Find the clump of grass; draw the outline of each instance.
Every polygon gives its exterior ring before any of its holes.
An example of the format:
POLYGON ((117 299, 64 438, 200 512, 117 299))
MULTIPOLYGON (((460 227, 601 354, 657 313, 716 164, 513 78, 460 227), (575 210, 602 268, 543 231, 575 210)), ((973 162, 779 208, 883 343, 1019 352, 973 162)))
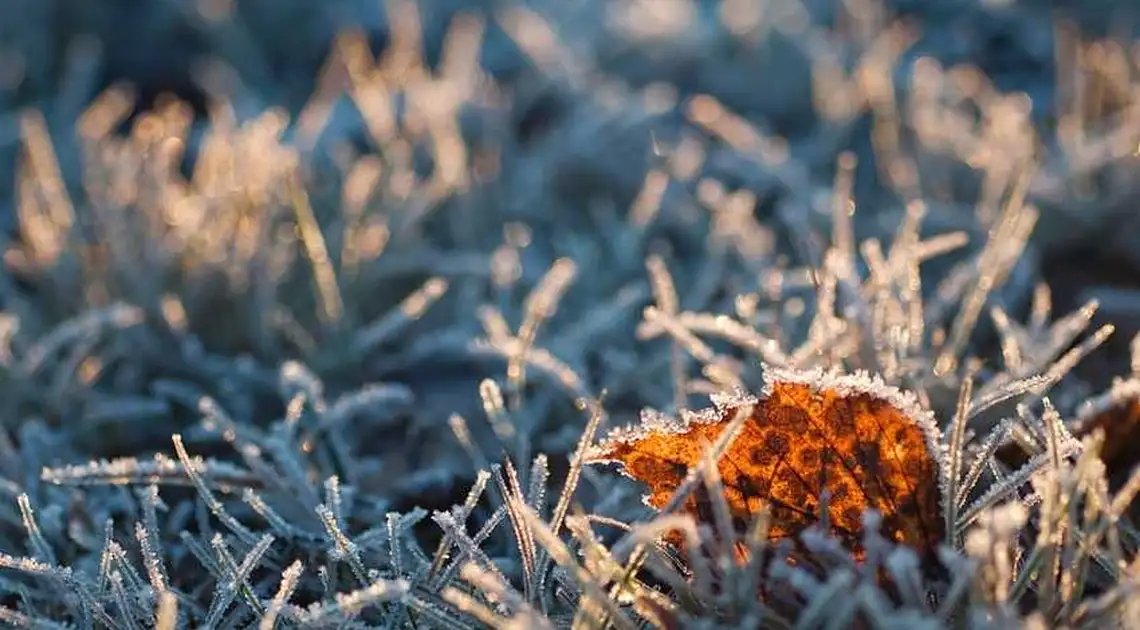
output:
MULTIPOLYGON (((976 71, 916 62, 905 90, 894 85, 895 68, 916 34, 881 14, 850 10, 858 29, 826 29, 791 17, 738 30, 739 5, 704 32, 749 52, 768 36, 790 38, 810 62, 818 116, 811 131, 782 138, 711 92, 615 81, 612 39, 595 60, 578 55, 543 15, 520 7, 454 19, 439 65, 424 64, 415 5, 395 3, 391 44, 378 60, 359 34, 339 39, 309 104, 294 118, 274 110, 249 113, 239 95, 214 99, 206 122, 173 100, 135 117, 129 88, 108 89, 67 132, 36 111, 20 116, 19 236, 6 247, 0 285, 0 622, 17 627, 107 627, 797 627, 1140 627, 1134 570, 1137 533, 1126 510, 1139 485, 1134 474, 1109 486, 1096 433, 1078 440, 1069 421, 1096 391, 1074 369, 1111 336, 1112 325, 1094 326, 1095 301, 1058 318, 1039 270, 1057 235, 1032 238, 1089 185, 1120 180, 1138 140, 1133 62, 1105 43, 1104 107, 1075 107, 1057 133, 1035 124, 1025 96, 1003 94, 976 71), (710 393, 760 387, 765 365, 800 370, 866 371, 916 396, 945 436, 939 456, 948 535, 935 572, 881 537, 867 515, 864 548, 878 550, 861 566, 821 529, 802 538, 825 561, 823 574, 773 562, 762 512, 748 532, 730 532, 641 505, 637 486, 583 463, 601 430, 630 423, 644 408, 681 415, 710 393), (477 50, 490 24, 510 36, 527 57, 514 86, 492 83, 479 68, 477 50), (681 530, 701 553, 684 560, 660 540, 668 530, 681 530), (977 183, 975 199, 935 194, 944 176, 977 183), (866 126, 875 161, 842 150, 866 126), (1010 443, 1026 451, 1016 468, 993 454, 1010 443), (734 544, 752 548, 750 564, 730 561, 734 544), (867 178, 880 185, 868 204, 857 187, 867 178)), ((699 486, 716 502, 724 500, 714 466, 703 466, 675 499, 699 486)), ((619 36, 653 50, 649 27, 619 36)))

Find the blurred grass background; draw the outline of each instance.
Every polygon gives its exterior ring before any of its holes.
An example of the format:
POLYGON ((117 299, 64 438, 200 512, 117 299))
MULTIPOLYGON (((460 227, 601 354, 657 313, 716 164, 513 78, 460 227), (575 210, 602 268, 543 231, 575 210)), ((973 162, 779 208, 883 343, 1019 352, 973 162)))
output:
MULTIPOLYGON (((969 2, 703 1, 675 0, 543 2, 428 0, 415 3, 425 62, 434 68, 457 15, 472 16, 487 24, 477 48, 480 64, 512 115, 505 130, 467 130, 467 136, 508 132, 527 170, 541 173, 544 181, 529 196, 613 197, 619 207, 631 199, 649 166, 651 134, 676 131, 668 112, 633 120, 581 110, 604 82, 682 102, 690 94, 711 94, 732 111, 788 142, 815 185, 829 186, 837 153, 851 149, 859 158, 855 194, 863 217, 892 202, 875 167, 870 116, 854 115, 839 83, 869 51, 878 56, 862 73, 882 72, 884 87, 905 96, 913 87, 914 68, 957 68, 955 80, 973 82, 964 68, 978 69, 998 92, 1029 97, 1044 171, 1029 196, 1045 211, 1034 238, 1042 245, 1041 268, 1059 287, 1058 299, 1076 304, 1079 293, 1106 290, 1112 306, 1130 310, 1139 266, 1131 239, 1136 234, 1130 178, 1105 183, 1107 194, 1090 181, 1113 156, 1089 147, 1110 134, 1126 139, 1133 123, 1136 10, 1121 2, 969 2), (511 7, 535 13, 557 38, 558 52, 578 70, 552 70, 529 55, 499 19, 511 7), (1073 170, 1094 170, 1075 195, 1068 179, 1073 170), (1085 144, 1085 156, 1064 151, 1085 144)), ((68 129, 95 96, 113 85, 131 85, 137 113, 172 95, 191 106, 196 127, 204 123, 211 102, 229 101, 240 119, 277 107, 295 118, 311 100, 339 33, 358 32, 376 54, 393 40, 390 6, 375 0, 296 1, 224 0, 89 3, 70 0, 9 0, 0 22, 0 214, 13 224, 20 112, 28 107, 43 111, 66 172, 76 172, 80 161, 68 129)), ((925 186, 949 205, 973 206, 980 178, 949 160, 925 186)), ((352 107, 336 107, 321 135, 333 141, 366 145, 364 123, 352 107)), ((720 166, 738 180, 755 176, 728 162, 720 166)), ((931 140, 924 149, 945 153, 945 140, 931 140)), ((762 191, 763 182, 733 181, 762 191)))

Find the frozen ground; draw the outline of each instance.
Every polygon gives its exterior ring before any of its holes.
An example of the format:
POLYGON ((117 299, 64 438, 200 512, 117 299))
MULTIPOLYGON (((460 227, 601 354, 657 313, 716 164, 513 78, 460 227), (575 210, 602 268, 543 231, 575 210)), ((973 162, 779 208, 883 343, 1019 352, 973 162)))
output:
MULTIPOLYGON (((265 609, 292 558, 310 558, 295 602, 324 602, 315 615, 334 625, 351 615, 331 608, 332 593, 400 576, 420 559, 400 558, 391 535, 425 545, 456 539, 447 516, 424 516, 463 501, 480 468, 507 455, 540 487, 545 463, 525 471, 535 453, 548 453, 551 479, 564 480, 585 421, 573 401, 601 399, 610 426, 630 423, 644 406, 670 410, 696 403, 673 385, 700 378, 699 364, 727 365, 754 386, 762 351, 672 343, 642 309, 735 316, 787 349, 830 334, 811 320, 826 291, 813 285, 821 270, 843 270, 825 248, 847 242, 833 208, 852 204, 854 243, 874 239, 888 251, 910 208, 924 207, 923 238, 959 231, 965 246, 923 264, 920 280, 932 329, 962 315, 966 287, 998 281, 953 354, 983 357, 983 380, 1050 364, 1068 345, 1111 322, 1116 331, 1067 376, 1051 396, 1064 415, 1130 369, 1130 343, 1140 328, 1140 12, 1123 2, 910 1, 580 0, 555 1, 185 0, 7 0, 0 9, 0 214, 11 237, 1 278, 0 553, 75 570, 74 598, 54 601, 30 564, 16 577, 0 570, 0 603, 31 618, 78 619, 105 604, 125 627, 152 622, 160 577, 179 593, 183 618, 245 624, 265 609), (210 465, 208 492, 244 487, 276 497, 256 463, 263 453, 291 489, 271 501, 282 521, 235 493, 230 510, 261 529, 241 529, 187 489, 186 463, 152 463, 178 433, 191 456, 223 458, 243 470, 210 465), (1056 319, 1096 300, 1068 335, 1005 327, 1000 313, 1023 322, 1048 283, 1056 319), (112 538, 129 547, 117 577, 131 602, 118 602, 103 536, 109 518, 112 538), (65 469, 69 464, 137 456, 132 468, 65 469), (220 564, 213 554, 249 554, 250 574, 220 564), (957 272, 963 281, 944 301, 935 288, 957 272), (209 549, 215 529, 227 531, 229 551, 209 549), (486 379, 496 379, 506 390, 502 409, 486 379), (158 570, 140 540, 161 548, 158 570), (359 557, 337 537, 349 530, 359 557), (260 548, 266 531, 282 544, 260 548)), ((622 519, 641 515, 629 487, 605 498, 606 480, 590 476, 575 500, 622 519)), ((837 342, 796 365, 854 367, 853 347, 837 342)), ((513 581, 524 571, 500 531, 487 551, 513 581)), ((382 620, 425 622, 438 601, 421 608, 384 604, 382 620)), ((930 334, 913 363, 933 370, 943 338, 930 334)), ((954 384, 930 394, 937 412, 953 413, 954 384)), ((871 246, 858 249, 860 277, 870 274, 871 246)), ((709 320, 681 319, 693 331, 711 334, 709 320)))

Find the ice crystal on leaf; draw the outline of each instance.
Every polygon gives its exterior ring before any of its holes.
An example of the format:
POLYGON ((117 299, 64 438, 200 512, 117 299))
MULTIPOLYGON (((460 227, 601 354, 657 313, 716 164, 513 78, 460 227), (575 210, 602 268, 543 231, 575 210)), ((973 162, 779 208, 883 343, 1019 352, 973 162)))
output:
MULTIPOLYGON (((745 530, 762 510, 769 511, 768 538, 795 540, 809 528, 822 523, 862 557, 867 551, 860 548, 863 513, 871 509, 882 515, 884 530, 892 540, 910 545, 929 557, 943 540, 943 519, 939 494, 941 434, 930 413, 918 407, 914 398, 863 374, 843 375, 818 369, 804 372, 768 367, 764 391, 756 398, 713 396, 714 408, 697 414, 687 414, 674 426, 651 425, 614 433, 590 454, 591 463, 618 462, 630 476, 651 487, 646 502, 663 509, 692 470, 699 467, 705 455, 703 449, 716 441, 738 414, 747 417, 731 441, 715 456, 734 526, 745 530)), ((682 509, 700 521, 712 519, 706 501, 691 496, 682 509)))

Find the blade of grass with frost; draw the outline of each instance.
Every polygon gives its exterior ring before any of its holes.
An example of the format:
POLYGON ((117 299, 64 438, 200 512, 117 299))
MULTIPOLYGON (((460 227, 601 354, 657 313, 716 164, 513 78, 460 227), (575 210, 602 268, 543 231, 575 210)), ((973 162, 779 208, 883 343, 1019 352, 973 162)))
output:
POLYGON ((536 552, 535 541, 532 531, 526 526, 518 506, 523 505, 530 508, 526 503, 517 475, 510 459, 506 459, 502 466, 491 466, 492 477, 499 492, 500 503, 505 509, 515 537, 516 546, 523 571, 524 598, 529 602, 534 602, 534 594, 536 552))
POLYGON ((410 586, 405 580, 379 580, 366 584, 363 588, 346 593, 336 593, 334 603, 314 604, 305 610, 297 611, 296 616, 302 623, 314 626, 326 623, 349 621, 357 617, 366 609, 379 604, 400 601, 409 595, 410 586))
POLYGON ((533 347, 523 352, 519 349, 520 342, 515 338, 504 340, 477 339, 469 344, 469 350, 476 355, 489 355, 509 359, 515 356, 521 356, 526 363, 540 373, 545 375, 561 387, 572 399, 581 399, 590 395, 585 384, 573 369, 545 349, 533 347))
POLYGON ((611 299, 591 309, 583 316, 556 331, 552 331, 553 337, 548 346, 557 356, 574 357, 573 363, 580 363, 578 356, 595 340, 614 335, 616 324, 628 317, 648 298, 652 291, 641 282, 632 282, 619 289, 611 299))
POLYGON ((239 426, 212 397, 204 396, 198 399, 197 408, 201 415, 200 426, 207 432, 219 434, 223 440, 237 451, 248 468, 266 485, 272 484, 281 487, 280 476, 269 463, 264 460, 261 455, 265 450, 265 437, 257 428, 243 424, 239 426))
POLYGON ((28 545, 32 551, 33 557, 48 564, 54 565, 58 563, 55 553, 44 537, 37 522, 27 494, 19 494, 18 503, 24 527, 28 537, 28 545))
POLYGON ((255 544, 257 539, 252 532, 228 513, 222 504, 214 495, 203 480, 195 462, 191 460, 184 446, 181 435, 175 433, 172 437, 177 455, 188 478, 211 513, 242 541, 246 544, 251 545, 255 544))
POLYGON ((518 409, 521 405, 521 397, 525 382, 525 363, 523 357, 535 343, 539 327, 555 313, 562 296, 577 276, 577 265, 569 257, 556 260, 534 289, 527 295, 523 308, 523 318, 516 338, 518 342, 515 353, 508 358, 507 377, 511 389, 510 396, 512 409, 518 409))
POLYGON ((615 562, 603 542, 596 536, 591 527, 591 522, 579 512, 566 518, 565 527, 579 547, 579 554, 588 570, 597 575, 619 575, 622 569, 621 565, 615 562))
POLYGON ((945 344, 939 349, 935 364, 937 374, 949 373, 958 362, 958 358, 973 331, 978 317, 990 292, 1000 284, 1013 264, 1019 258, 1025 243, 1023 232, 1035 222, 1036 214, 1022 205, 1019 196, 1025 194, 1023 190, 1012 195, 990 237, 979 256, 973 271, 976 275, 970 279, 971 288, 962 301, 960 310, 952 325, 945 344))
POLYGON ((95 590, 102 593, 107 587, 110 572, 115 559, 114 556, 114 547, 116 544, 113 538, 114 534, 114 520, 109 518, 105 523, 103 540, 99 560, 97 572, 95 579, 95 590))
MULTIPOLYGON (((499 603, 504 609, 514 611, 514 616, 528 616, 543 620, 536 628, 552 628, 547 619, 534 611, 521 595, 508 586, 499 575, 487 571, 474 563, 464 563, 459 570, 459 577, 473 586, 490 601, 499 603)), ((498 623, 498 616, 466 593, 450 585, 443 590, 443 597, 461 610, 481 620, 488 619, 498 623)))
POLYGON ((123 627, 113 618, 109 615, 98 599, 90 590, 89 586, 83 582, 83 577, 75 575, 71 569, 47 564, 31 558, 20 558, 0 553, 0 569, 6 569, 29 575, 34 575, 46 578, 56 582, 66 589, 74 593, 79 601, 81 607, 81 611, 92 615, 111 630, 119 630, 123 627))
MULTIPOLYGON (((651 255, 646 260, 646 266, 655 303, 658 310, 672 317, 678 316, 680 306, 675 284, 666 264, 659 256, 651 255)), ((670 372, 674 393, 674 409, 677 414, 687 408, 685 364, 684 351, 675 340, 670 345, 670 372)))
MULTIPOLYGON (((1047 329, 1043 323, 1040 327, 1033 324, 1022 326, 1010 320, 1000 307, 995 307, 990 313, 1001 336, 1002 352, 1007 361, 1008 376, 1003 374, 996 377, 992 386, 1000 386, 1005 380, 1043 372, 1056 365, 1057 357, 1082 333, 1087 329, 1099 305, 1093 300, 1074 312, 1057 321, 1047 329)), ((1043 310, 1042 314, 1033 316, 1047 317, 1049 310, 1043 310)))
POLYGON ((485 414, 497 438, 506 446, 513 446, 518 447, 517 431, 512 421, 512 416, 507 410, 502 391, 496 382, 491 379, 485 379, 479 383, 479 396, 485 414))
POLYGON ((954 529, 959 535, 976 520, 981 513, 992 508, 1005 499, 1013 495, 1042 469, 1055 470, 1061 460, 1072 456, 1080 452, 1082 446, 1074 440, 1065 428, 1058 414, 1045 413, 1042 417, 1047 448, 1046 452, 1036 455, 1020 468, 991 485, 986 492, 961 513, 954 529))
POLYGON ((972 399, 966 415, 968 419, 974 419, 990 409, 1008 400, 1032 393, 1034 399, 1043 395, 1047 392, 1049 387, 1056 383, 1056 376, 1048 374, 1027 377, 1014 381, 1007 381, 1001 387, 987 387, 972 399))
MULTIPOLYGON (((415 508, 406 513, 386 512, 385 517, 389 514, 397 514, 390 531, 387 525, 369 530, 369 531, 378 534, 383 531, 381 538, 369 539, 362 535, 356 538, 357 545, 362 549, 368 549, 379 550, 383 549, 380 541, 394 539, 399 543, 402 556, 411 562, 407 573, 421 577, 426 576, 431 566, 431 561, 415 536, 415 532, 428 517, 428 512, 421 508, 415 508)), ((387 509, 387 504, 377 507, 387 509)), ((452 508, 457 510, 459 505, 452 508)))
MULTIPOLYGON (((41 480, 58 485, 84 486, 153 484, 191 486, 196 483, 183 462, 172 459, 158 452, 150 462, 131 457, 109 460, 98 460, 82 464, 51 468, 45 467, 41 472, 41 480)), ((194 457, 192 461, 199 481, 208 487, 223 492, 231 492, 235 488, 246 488, 257 489, 262 487, 262 481, 250 473, 224 461, 194 457)))
POLYGON ((273 434, 264 441, 262 448, 271 456, 280 475, 286 482, 293 496, 308 510, 316 509, 321 500, 309 477, 309 466, 301 452, 301 447, 295 442, 290 434, 290 427, 284 423, 276 423, 271 430, 273 434))
MULTIPOLYGON (((620 630, 635 630, 636 626, 618 606, 616 600, 607 594, 603 584, 574 560, 574 555, 561 539, 548 529, 539 516, 519 500, 514 499, 515 509, 519 512, 522 525, 532 532, 535 541, 543 546, 558 565, 569 571, 586 598, 594 605, 600 608, 593 620, 596 624, 604 620, 620 630)), ((584 628, 588 619, 578 614, 571 628, 584 628)), ((586 606, 581 606, 579 612, 585 612, 586 606)))
MULTIPOLYGON (((179 539, 187 548, 190 553, 209 574, 216 580, 220 580, 223 573, 222 567, 218 563, 216 557, 210 552, 208 543, 204 542, 204 538, 196 537, 185 530, 179 532, 179 539)), ((202 535, 208 535, 208 532, 202 535)))
POLYGON ((142 322, 144 314, 142 309, 122 303, 116 303, 102 309, 90 310, 57 326, 47 335, 41 338, 26 351, 20 365, 20 373, 29 376, 33 375, 41 369, 49 359, 61 351, 66 345, 103 335, 107 330, 124 329, 142 322))
POLYGON ((389 552, 389 562, 393 574, 398 577, 403 578, 407 572, 404 565, 403 551, 401 545, 400 533, 398 530, 400 515, 394 512, 388 512, 386 520, 386 524, 388 532, 389 552))
POLYGON ((471 630, 470 620, 456 614, 446 606, 446 600, 432 596, 418 596, 411 594, 402 600, 407 612, 408 622, 418 625, 424 625, 441 630, 471 630))
MULTIPOLYGON (((593 444, 598 430, 605 418, 604 411, 599 400, 584 399, 580 402, 589 410, 589 419, 570 460, 570 466, 559 497, 548 525, 555 535, 559 535, 563 524, 578 486, 588 450, 593 444)), ((547 573, 551 559, 544 548, 539 550, 536 564, 537 586, 540 593, 545 591, 547 573)))
POLYGON ((441 528, 451 544, 458 548, 459 552, 449 565, 445 565, 433 582, 437 585, 444 585, 451 582, 455 574, 463 566, 470 563, 476 563, 486 571, 494 574, 505 584, 509 583, 502 571, 481 547, 507 516, 507 511, 505 506, 496 510, 473 536, 466 533, 461 526, 462 522, 453 515, 445 512, 436 512, 432 517, 434 522, 441 528))
POLYGON ((154 613, 155 625, 155 630, 176 630, 178 622, 178 599, 173 593, 165 592, 159 596, 157 606, 154 613))
POLYGON ((898 547, 891 551, 884 562, 884 567, 893 581, 898 587, 904 606, 908 606, 916 610, 922 610, 926 612, 933 612, 925 587, 920 560, 912 550, 904 547, 898 547))
POLYGON ((540 453, 534 457, 530 471, 527 478, 527 490, 524 501, 538 513, 545 513, 547 503, 547 486, 550 474, 548 459, 545 453, 540 453))
MULTIPOLYGON (((458 522, 466 522, 470 515, 476 508, 480 499, 483 495, 491 475, 486 469, 479 469, 474 482, 469 490, 466 498, 462 504, 452 509, 457 513, 452 516, 458 522)), ((445 533, 437 548, 428 572, 429 579, 439 573, 447 559, 451 544, 450 535, 445 533)))
MULTIPOLYGON (((567 518, 567 528, 572 534, 580 550, 579 555, 583 558, 586 570, 599 578, 602 583, 619 579, 625 572, 625 568, 614 560, 608 549, 594 535, 589 526, 589 520, 577 515, 567 518)), ((673 606, 673 599, 657 589, 634 580, 626 584, 626 588, 632 593, 621 604, 630 603, 642 618, 650 618, 644 608, 645 601, 650 601, 665 610, 673 606)), ((715 599, 714 591, 706 589, 698 594, 694 586, 696 580, 689 582, 672 567, 664 567, 664 563, 659 563, 660 572, 655 575, 664 576, 661 581, 670 589, 673 596, 680 598, 686 597, 703 601, 711 601, 715 599)), ((685 519, 689 524, 687 538, 696 543, 699 539, 690 519, 685 519)), ((652 554, 647 554, 645 566, 649 565, 657 558, 652 554)))
POLYGON ((1078 458, 1073 470, 1073 493, 1084 501, 1073 500, 1069 505, 1067 538, 1061 557, 1064 569, 1061 584, 1064 600, 1063 611, 1070 613, 1089 592, 1090 563, 1095 563, 1105 574, 1115 576, 1117 580, 1124 579, 1120 571, 1125 564, 1123 558, 1114 554, 1112 549, 1105 550, 1104 538, 1107 532, 1115 530, 1117 525, 1108 519, 1112 505, 1103 491, 1108 485, 1104 467, 1099 460, 1100 446, 1088 447, 1094 441, 1085 441, 1086 446, 1078 458))
POLYGON ((249 607, 260 616, 265 613, 262 604, 249 582, 249 577, 253 570, 260 564, 275 540, 271 534, 264 534, 245 556, 240 566, 236 564, 222 536, 218 533, 211 542, 219 565, 224 571, 224 579, 217 584, 205 621, 206 628, 216 627, 221 621, 222 616, 232 603, 236 595, 240 595, 249 607))
MULTIPOLYGON (((660 562, 652 563, 648 561, 664 554, 664 545, 660 539, 674 530, 680 533, 686 545, 694 549, 702 549, 704 545, 698 525, 692 516, 687 514, 662 514, 646 522, 633 524, 624 538, 633 549, 630 555, 631 559, 625 562, 611 589, 611 597, 618 599, 623 598, 623 591, 634 584, 634 574, 643 567, 649 566, 658 578, 668 583, 679 592, 689 592, 695 596, 713 594, 715 581, 709 558, 704 554, 695 554, 686 564, 685 573, 681 573, 674 563, 667 563, 666 568, 660 562)), ((611 548, 611 556, 620 562, 619 549, 616 545, 611 548)))
POLYGON ((350 358, 354 361, 358 361, 370 355, 380 345, 391 339, 409 324, 417 320, 448 291, 449 283, 445 278, 435 277, 425 282, 418 290, 408 295, 399 306, 388 313, 362 326, 354 334, 349 349, 350 358))
POLYGON ((39 111, 29 109, 22 113, 19 121, 20 133, 28 158, 26 163, 30 176, 38 185, 46 200, 45 219, 50 221, 58 241, 54 250, 56 257, 65 244, 66 237, 75 219, 75 210, 64 184, 65 180, 50 134, 47 121, 39 111))
POLYGON ((461 446, 468 454, 474 464, 480 475, 484 474, 489 466, 489 460, 485 454, 479 446, 474 440, 467 422, 465 418, 457 414, 452 414, 449 418, 449 425, 454 436, 461 446))
POLYGON ((300 560, 296 560, 282 572, 279 587, 264 614, 261 618, 258 626, 259 630, 273 630, 280 615, 287 605, 289 600, 297 588, 304 571, 304 565, 300 560))
MULTIPOLYGON (((126 550, 123 546, 116 542, 109 546, 112 561, 111 566, 111 572, 119 574, 133 592, 147 593, 147 585, 145 581, 138 572, 126 550)), ((145 596, 149 599, 149 595, 145 596)))
MULTIPOLYGON (((679 532, 686 545, 701 545, 701 539, 693 518, 688 515, 669 514, 657 517, 650 521, 633 524, 628 531, 628 536, 636 545, 644 547, 647 551, 641 556, 642 560, 636 570, 647 572, 667 587, 675 596, 700 601, 700 594, 709 594, 712 577, 707 558, 694 556, 691 564, 685 566, 684 572, 678 567, 678 563, 669 558, 661 542, 662 538, 671 532, 679 532)), ((624 580, 627 589, 637 590, 638 586, 632 578, 627 564, 618 564, 618 573, 610 578, 616 585, 624 580)), ((611 548, 610 558, 617 562, 611 548)))
POLYGON ((407 406, 415 401, 414 393, 407 386, 397 383, 375 383, 366 385, 358 390, 343 395, 335 400, 324 413, 320 415, 319 421, 311 436, 314 440, 324 432, 340 428, 343 423, 360 413, 378 407, 383 407, 395 403, 401 406, 407 406))
MULTIPOLYGON (((868 304, 861 296, 856 260, 856 250, 853 220, 855 209, 853 192, 856 157, 854 153, 845 152, 839 156, 832 199, 832 248, 824 254, 824 264, 835 268, 838 297, 843 299, 844 303, 842 311, 845 318, 854 322, 860 328, 857 367, 877 372, 882 371, 873 341, 873 328, 868 304)), ((908 241, 907 246, 914 245, 908 241)))
POLYGON ((1069 524, 1066 518, 1067 504, 1071 498, 1067 491, 1061 469, 1049 468, 1034 484, 1034 490, 1041 499, 1038 522, 1039 528, 1034 547, 1041 549, 1035 590, 1046 608, 1059 608, 1059 602, 1056 602, 1058 573, 1063 570, 1061 566, 1061 546, 1064 542, 1065 530, 1069 524))
POLYGON ((166 568, 161 556, 156 553, 156 549, 161 549, 161 539, 157 514, 157 508, 168 509, 159 496, 158 487, 152 484, 144 491, 137 491, 136 496, 141 508, 142 516, 141 522, 136 522, 135 533, 149 581, 156 595, 160 596, 165 593, 170 582, 166 568))
POLYGON ((324 527, 333 550, 329 555, 335 560, 340 560, 347 563, 357 581, 363 586, 369 584, 368 573, 361 559, 358 547, 341 529, 331 509, 325 503, 316 507, 317 515, 324 527))
POLYGON ((1082 342, 1067 352, 1054 362, 1045 373, 1055 381, 1058 381, 1070 371, 1084 358, 1104 343, 1115 331, 1115 326, 1111 324, 1105 324, 1082 342))
POLYGON ((958 510, 962 509, 967 501, 971 492, 975 489, 982 474, 993 461, 998 448, 1004 443, 1010 434, 1014 425, 1014 421, 1009 419, 1003 421, 990 431, 974 452, 963 479, 958 486, 958 493, 954 498, 958 510))
MULTIPOLYGON (((508 627, 512 620, 518 617, 508 618, 497 614, 468 593, 452 586, 447 586, 441 592, 442 599, 460 612, 469 616, 491 628, 508 627)), ((540 628, 544 627, 551 628, 553 627, 536 625, 532 627, 540 628)))
POLYGON ((643 312, 643 316, 647 323, 660 325, 663 330, 674 339, 677 344, 692 356, 703 364, 708 364, 715 361, 716 355, 714 351, 674 317, 654 306, 647 306, 643 312))
MULTIPOLYGON (((1041 524, 1037 546, 1045 549, 1043 564, 1052 568, 1045 589, 1038 589, 1050 596, 1060 594, 1062 610, 1070 607, 1069 602, 1079 598, 1083 589, 1076 581, 1084 579, 1084 564, 1091 557, 1110 575, 1119 568, 1100 549, 1099 542, 1101 535, 1096 529, 1091 529, 1088 520, 1096 518, 1105 506, 1099 504, 1087 488, 1107 485, 1101 465, 1097 459, 1099 444, 1096 439, 1086 439, 1083 449, 1074 466, 1062 468, 1056 466, 1052 475, 1034 481, 1034 489, 1041 498, 1040 520, 1041 524), (1077 514, 1083 497, 1085 518, 1077 514), (1057 575, 1056 584, 1053 580, 1053 573, 1057 575), (1075 582, 1077 590, 1073 592, 1075 582)), ((1046 405, 1045 413, 1052 418, 1051 424, 1057 427, 1047 434, 1051 450, 1056 450, 1055 444, 1061 441, 1063 425, 1059 416, 1051 405, 1046 405)))
MULTIPOLYGON (((925 335, 925 305, 922 293, 922 280, 919 266, 927 258, 953 248, 954 244, 965 244, 964 238, 957 243, 948 238, 945 248, 941 250, 932 245, 936 240, 921 241, 916 226, 912 239, 906 243, 907 252, 904 281, 901 283, 900 294, 902 305, 906 313, 906 340, 904 356, 912 356, 920 353, 925 335)), ((912 212, 919 215, 914 220, 919 223, 925 214, 925 206, 919 206, 912 210, 918 204, 912 203, 907 208, 908 215, 912 212)), ((950 234, 943 236, 950 237, 955 235, 950 234)), ((895 246, 891 246, 893 255, 895 246)))
POLYGON ((126 625, 127 630, 139 630, 139 626, 136 623, 136 614, 135 607, 129 599, 123 584, 122 574, 118 571, 112 572, 110 581, 112 594, 118 610, 119 617, 126 625))
POLYGON ((283 400, 291 402, 299 395, 317 411, 321 411, 325 408, 324 384, 321 378, 305 364, 299 361, 287 360, 281 364, 278 374, 278 390, 283 400))
MULTIPOLYGON (((735 556, 735 549, 739 541, 737 532, 733 524, 733 519, 726 498, 725 490, 719 470, 718 463, 719 457, 712 457, 714 452, 709 445, 700 462, 698 473, 702 479, 705 491, 710 499, 713 522, 714 540, 720 543, 717 550, 722 561, 728 561, 735 556)), ((726 444, 730 444, 734 438, 730 438, 726 444)), ((739 430, 744 430, 742 425, 739 430)))
POLYGON ((343 508, 343 497, 341 493, 339 478, 334 474, 325 480, 324 485, 325 496, 324 503, 328 508, 338 526, 343 529, 345 526, 345 520, 343 508))
POLYGON ((802 588, 801 592, 808 603, 796 620, 795 630, 805 630, 819 626, 825 617, 837 627, 842 627, 850 621, 855 611, 841 604, 836 600, 849 598, 856 577, 848 570, 841 569, 828 576, 823 584, 811 588, 805 583, 797 584, 802 588))
POLYGON ((1103 513, 1100 522, 1089 534, 1094 537, 1105 540, 1105 552, 1109 567, 1108 573, 1117 579, 1121 578, 1121 571, 1117 568, 1128 566, 1121 535, 1121 517, 1125 509, 1132 504, 1140 487, 1140 468, 1135 468, 1125 483, 1114 496, 1108 496, 1104 488, 1096 488, 1089 490, 1096 493, 1098 505, 1102 506, 1103 513))
MULTIPOLYGON (((977 373, 981 367, 980 362, 975 362, 968 366, 960 387, 956 409, 947 433, 946 460, 940 468, 940 483, 945 522, 945 531, 954 532, 959 507, 956 498, 960 494, 962 470, 962 458, 964 454, 965 444, 966 425, 969 418, 969 405, 977 373)), ((956 546, 956 536, 952 543, 956 546)))
MULTIPOLYGON (((787 367, 789 360, 776 340, 766 336, 754 328, 727 316, 708 313, 695 313, 686 311, 676 314, 676 320, 683 328, 695 333, 724 340, 756 354, 765 363, 787 367)), ((639 339, 646 340, 655 338, 665 331, 657 318, 643 320, 638 326, 636 334, 639 339)))

